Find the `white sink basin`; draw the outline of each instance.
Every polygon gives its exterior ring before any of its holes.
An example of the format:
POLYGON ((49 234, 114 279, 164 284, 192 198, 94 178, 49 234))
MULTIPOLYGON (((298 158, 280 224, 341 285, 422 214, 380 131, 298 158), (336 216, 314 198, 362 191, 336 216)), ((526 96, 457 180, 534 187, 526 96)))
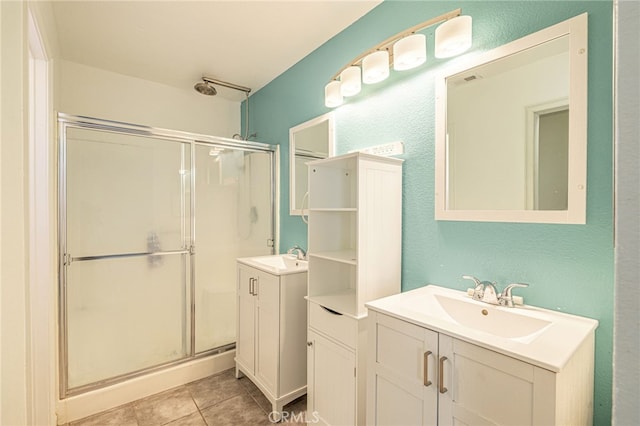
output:
POLYGON ((442 295, 435 295, 435 299, 449 316, 460 325, 502 337, 512 339, 516 338, 525 341, 533 340, 538 334, 551 324, 550 321, 519 314, 517 308, 504 308, 482 303, 475 303, 470 299, 453 298, 442 295))
POLYGON ((295 273, 306 272, 308 268, 308 261, 298 259, 295 255, 282 254, 280 255, 261 256, 242 258, 237 259, 238 262, 248 265, 269 273, 276 275, 283 275, 295 273))
MULTIPOLYGON (((525 305, 520 307, 511 308, 492 305, 471 299, 465 292, 432 285, 373 301, 365 305, 371 310, 378 311, 398 318, 525 361, 556 372, 561 369, 581 344, 598 325, 596 320, 525 305)), ((527 291, 532 292, 531 286, 527 291)))

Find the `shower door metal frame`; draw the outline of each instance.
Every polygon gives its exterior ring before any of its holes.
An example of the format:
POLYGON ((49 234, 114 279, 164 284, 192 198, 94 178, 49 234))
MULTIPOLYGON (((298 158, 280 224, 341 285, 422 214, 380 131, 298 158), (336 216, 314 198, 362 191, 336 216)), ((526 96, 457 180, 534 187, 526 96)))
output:
POLYGON ((195 147, 199 145, 221 147, 250 152, 263 152, 270 155, 271 174, 271 250, 273 254, 278 247, 277 194, 279 155, 279 146, 267 144, 138 125, 89 117, 58 113, 58 205, 58 294, 59 395, 61 399, 122 382, 146 374, 197 359, 235 349, 235 343, 197 353, 195 351, 195 287, 196 283, 195 270, 196 240, 195 223, 195 147), (189 146, 190 163, 190 210, 188 247, 182 250, 73 257, 67 253, 66 168, 66 131, 70 128, 88 129, 132 136, 138 136, 177 142, 189 146), (68 384, 68 338, 67 333, 68 321, 66 309, 67 303, 67 273, 66 268, 71 262, 115 258, 159 256, 173 254, 188 255, 189 280, 185 279, 185 284, 190 286, 189 306, 190 314, 188 353, 186 357, 145 368, 69 389, 68 384))

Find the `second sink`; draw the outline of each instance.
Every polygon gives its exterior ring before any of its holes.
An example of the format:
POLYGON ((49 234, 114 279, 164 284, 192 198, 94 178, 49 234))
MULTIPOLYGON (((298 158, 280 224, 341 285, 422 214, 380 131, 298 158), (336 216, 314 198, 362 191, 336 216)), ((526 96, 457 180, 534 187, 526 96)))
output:
POLYGON ((239 262, 252 266, 266 272, 276 275, 282 275, 307 271, 309 262, 297 259, 295 255, 282 254, 280 255, 260 256, 241 258, 238 259, 239 262))

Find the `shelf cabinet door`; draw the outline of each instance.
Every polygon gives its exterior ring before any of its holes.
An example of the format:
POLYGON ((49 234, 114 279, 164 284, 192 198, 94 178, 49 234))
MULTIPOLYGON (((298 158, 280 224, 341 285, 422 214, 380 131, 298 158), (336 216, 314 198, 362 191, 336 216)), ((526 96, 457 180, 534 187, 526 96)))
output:
POLYGON ((253 281, 255 274, 253 269, 240 265, 239 264, 238 269, 237 308, 237 332, 236 355, 237 360, 244 368, 249 369, 252 374, 255 368, 255 324, 256 320, 255 311, 256 299, 253 293, 253 281))
POLYGON ((437 363, 438 357, 438 333, 396 319, 370 311, 369 316, 368 378, 367 405, 367 423, 373 425, 437 425, 438 417, 437 363))
POLYGON ((309 330, 308 335, 308 351, 307 355, 308 369, 307 398, 308 418, 316 420, 321 424, 346 426, 355 424, 356 392, 355 369, 355 353, 309 330))
POLYGON ((254 286, 254 293, 257 297, 256 304, 256 324, 255 351, 256 355, 255 374, 265 387, 271 390, 274 396, 278 396, 278 366, 280 350, 279 344, 280 316, 280 306, 279 302, 280 292, 280 283, 278 277, 266 273, 258 272, 254 286))

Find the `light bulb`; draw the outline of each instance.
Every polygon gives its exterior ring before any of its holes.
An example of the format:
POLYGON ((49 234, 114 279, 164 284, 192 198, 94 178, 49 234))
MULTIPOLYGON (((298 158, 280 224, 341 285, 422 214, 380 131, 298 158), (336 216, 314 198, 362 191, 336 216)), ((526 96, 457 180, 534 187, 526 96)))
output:
POLYGON ((389 54, 387 50, 379 50, 381 51, 376 51, 370 54, 363 59, 362 64, 363 82, 366 84, 372 84, 385 80, 389 75, 389 54))
POLYGON ((358 94, 361 90, 361 69, 357 66, 350 66, 342 71, 340 74, 340 79, 341 85, 340 89, 342 95, 347 97, 352 96, 358 94))
POLYGON ((325 86, 325 106, 329 108, 333 108, 339 106, 343 103, 343 97, 341 93, 340 87, 341 85, 340 81, 332 81, 325 86))
POLYGON ((393 56, 394 70, 399 71, 411 69, 423 64, 426 60, 426 36, 423 34, 412 34, 396 42, 393 46, 393 56))
POLYGON ((448 58, 459 54, 469 49, 472 44, 472 20, 471 16, 459 16, 445 22, 438 27, 435 32, 435 56, 439 58, 448 58))

